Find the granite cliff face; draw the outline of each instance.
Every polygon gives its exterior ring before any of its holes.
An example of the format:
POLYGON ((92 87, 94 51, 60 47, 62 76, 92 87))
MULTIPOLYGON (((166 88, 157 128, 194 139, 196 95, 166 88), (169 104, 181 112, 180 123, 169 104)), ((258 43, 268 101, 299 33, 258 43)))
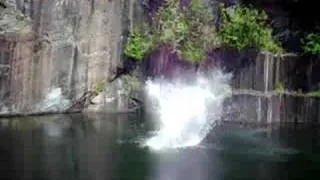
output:
MULTIPOLYGON (((85 93, 110 77, 117 66, 122 65, 122 48, 128 30, 134 22, 142 18, 142 8, 145 7, 152 14, 159 5, 160 0, 15 0, 0 0, 0 114, 31 113, 64 110, 71 105, 85 93)), ((318 63, 319 58, 300 57, 295 55, 279 56, 254 52, 243 53, 218 51, 211 54, 208 58, 209 63, 199 67, 200 70, 215 66, 224 66, 235 75, 231 83, 235 94, 225 102, 226 121, 256 122, 268 124, 282 122, 306 122, 319 123, 320 109, 318 63), (305 92, 316 91, 316 96, 297 95, 293 92, 301 90, 305 92), (281 93, 275 92, 279 83, 285 87, 281 93)), ((89 111, 125 111, 133 104, 127 96, 139 97, 140 88, 139 79, 133 76, 123 76, 107 86, 105 90, 92 100, 94 104, 85 109, 89 111)), ((161 49, 150 56, 149 61, 145 61, 143 70, 144 74, 149 76, 162 74, 173 75, 183 70, 196 71, 196 68, 177 60, 175 56, 163 56, 166 52, 165 48, 161 49)), ((291 20, 279 4, 274 1, 259 4, 266 9, 271 16, 273 25, 277 35, 284 43, 295 46, 290 37, 295 36, 289 25, 291 20)), ((216 0, 203 0, 211 3, 214 10, 216 0)), ((225 0, 231 5, 235 0, 225 0)), ((83 108, 81 102, 78 107, 83 108)))
MULTIPOLYGON (((123 34, 131 25, 138 8, 136 0, 52 0, 48 1, 42 0, 0 0, 7 7, 0 7, 0 112, 14 113, 25 112, 32 112, 63 109, 62 104, 68 106, 85 92, 92 89, 95 84, 107 79, 121 62, 121 55, 123 40, 123 34), (58 107, 54 108, 48 107, 48 103, 58 107)), ((115 81, 114 87, 104 94, 112 96, 118 96, 117 90, 121 87, 121 83, 115 81)), ((100 102, 104 103, 106 98, 100 102)))

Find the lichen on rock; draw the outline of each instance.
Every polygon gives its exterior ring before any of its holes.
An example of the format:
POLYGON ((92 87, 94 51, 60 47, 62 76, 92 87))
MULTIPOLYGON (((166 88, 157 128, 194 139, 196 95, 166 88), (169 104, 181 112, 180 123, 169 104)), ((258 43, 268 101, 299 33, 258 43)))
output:
POLYGON ((13 7, 7 6, 9 7, 5 8, 0 7, 0 35, 20 35, 27 34, 31 32, 31 22, 30 18, 22 13, 21 11, 17 10, 16 11, 13 7))

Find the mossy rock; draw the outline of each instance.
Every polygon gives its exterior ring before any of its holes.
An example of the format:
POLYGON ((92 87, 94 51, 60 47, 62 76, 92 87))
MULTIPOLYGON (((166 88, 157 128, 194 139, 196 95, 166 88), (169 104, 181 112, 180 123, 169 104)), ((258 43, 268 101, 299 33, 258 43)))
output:
POLYGON ((137 76, 129 75, 123 75, 125 76, 121 77, 122 80, 124 93, 128 95, 133 92, 137 92, 141 91, 141 83, 138 77, 137 76))
POLYGON ((11 8, 7 8, 3 9, 3 7, 0 11, 0 35, 4 35, 4 36, 13 34, 20 35, 28 34, 28 33, 32 32, 31 21, 31 19, 27 16, 26 16, 20 11, 15 10, 11 8))

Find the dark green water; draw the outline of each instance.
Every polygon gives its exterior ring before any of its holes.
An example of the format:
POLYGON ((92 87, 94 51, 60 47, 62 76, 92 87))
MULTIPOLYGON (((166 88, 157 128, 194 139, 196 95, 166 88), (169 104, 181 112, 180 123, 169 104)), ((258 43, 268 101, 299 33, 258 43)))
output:
POLYGON ((202 144, 197 147, 157 152, 141 145, 142 140, 150 135, 147 124, 141 119, 133 115, 99 115, 92 116, 75 115, 71 116, 56 116, 36 118, 10 119, 0 119, 0 179, 13 180, 105 180, 113 179, 122 180, 128 179, 145 180, 235 180, 239 179, 248 180, 265 180, 308 179, 320 179, 320 146, 319 132, 305 128, 284 128, 272 131, 233 127, 222 127, 217 129, 206 138, 202 144))

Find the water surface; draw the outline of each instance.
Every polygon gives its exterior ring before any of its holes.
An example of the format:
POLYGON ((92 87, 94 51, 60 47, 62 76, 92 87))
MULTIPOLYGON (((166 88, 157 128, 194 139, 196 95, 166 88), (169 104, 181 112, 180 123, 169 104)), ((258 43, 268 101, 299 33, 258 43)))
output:
POLYGON ((234 126, 226 126, 217 128, 198 146, 190 148, 156 151, 142 145, 145 139, 151 136, 152 132, 149 121, 134 114, 129 115, 83 115, 36 117, 17 119, 0 119, 0 179, 41 180, 106 180, 110 179, 125 180, 210 180, 235 180, 240 179, 251 180, 264 179, 268 180, 303 179, 320 179, 320 155, 319 132, 308 128, 284 128, 273 130, 242 128, 234 126))

